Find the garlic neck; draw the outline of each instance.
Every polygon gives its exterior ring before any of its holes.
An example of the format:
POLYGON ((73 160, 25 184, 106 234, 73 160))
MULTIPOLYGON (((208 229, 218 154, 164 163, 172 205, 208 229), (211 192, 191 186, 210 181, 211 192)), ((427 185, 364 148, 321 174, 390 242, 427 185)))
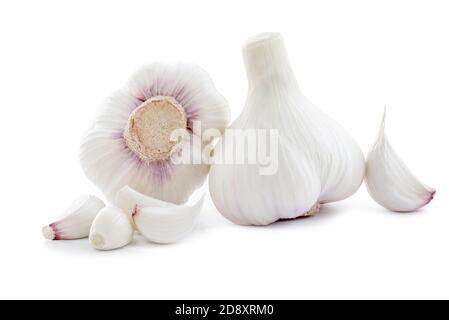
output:
POLYGON ((262 86, 266 89, 282 86, 288 87, 296 84, 296 80, 292 72, 282 36, 278 33, 262 33, 251 38, 243 45, 243 55, 248 81, 250 91, 255 87, 262 86))
POLYGON ((167 160, 170 156, 172 151, 179 142, 172 139, 172 134, 178 129, 186 129, 187 123, 186 115, 182 107, 176 100, 171 97, 165 96, 156 96, 144 102, 138 107, 134 111, 130 116, 124 132, 124 136, 126 144, 140 159, 146 163, 150 163, 154 161, 167 160))

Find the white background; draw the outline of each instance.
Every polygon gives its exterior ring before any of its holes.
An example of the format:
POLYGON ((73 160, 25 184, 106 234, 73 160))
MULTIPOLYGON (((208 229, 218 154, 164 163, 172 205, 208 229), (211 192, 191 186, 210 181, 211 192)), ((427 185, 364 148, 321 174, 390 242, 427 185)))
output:
POLYGON ((449 298, 448 127, 449 103, 449 4, 444 1, 221 1, 15 1, 0 2, 0 53, 1 167, 0 298, 365 298, 449 298), (388 108, 387 132, 394 147, 417 176, 438 190, 434 201, 425 209, 409 214, 390 213, 376 204, 368 195, 364 186, 350 199, 325 207, 318 216, 264 227, 243 227, 231 224, 216 211, 209 199, 197 229, 180 243, 163 246, 151 244, 141 239, 129 246, 113 252, 98 252, 91 248, 88 241, 52 242, 43 239, 40 228, 53 220, 78 194, 99 192, 84 176, 78 161, 78 144, 96 109, 109 94, 124 84, 131 73, 141 65, 160 58, 197 62, 210 73, 217 87, 227 98, 232 108, 232 118, 237 117, 244 103, 247 85, 241 55, 241 45, 248 36, 265 31, 280 31, 284 36, 294 70, 304 93, 316 104, 346 127, 366 153, 375 138, 384 105, 388 108))

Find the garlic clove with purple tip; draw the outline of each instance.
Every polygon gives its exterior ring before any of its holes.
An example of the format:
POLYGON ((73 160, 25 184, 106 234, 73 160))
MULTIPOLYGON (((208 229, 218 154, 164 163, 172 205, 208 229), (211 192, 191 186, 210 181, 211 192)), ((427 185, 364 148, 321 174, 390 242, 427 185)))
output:
POLYGON ((208 74, 198 66, 182 63, 175 64, 163 63, 153 63, 137 71, 131 78, 125 88, 113 94, 97 114, 91 127, 83 139, 80 150, 80 159, 83 170, 89 179, 101 189, 109 201, 114 204, 116 193, 126 185, 143 194, 176 204, 185 203, 195 189, 202 185, 209 171, 209 163, 188 163, 173 160, 180 157, 185 150, 192 148, 191 152, 201 152, 207 143, 200 140, 200 144, 190 144, 194 137, 201 137, 203 130, 212 129, 222 132, 229 122, 230 112, 227 102, 217 90, 208 74), (183 132, 177 141, 173 139, 172 132, 183 132), (194 128, 197 122, 201 128, 194 128))
POLYGON ((100 210, 105 207, 103 201, 96 197, 91 195, 83 195, 74 200, 72 204, 66 209, 62 216, 52 223, 42 228, 43 235, 46 239, 53 240, 70 240, 88 237, 90 228, 94 219, 100 210))
POLYGON ((407 212, 414 211, 428 204, 433 198, 436 190, 423 184, 413 175, 413 174, 399 157, 390 144, 385 133, 385 123, 386 111, 385 109, 377 139, 367 157, 366 172, 366 176, 365 181, 369 192, 372 198, 380 205, 392 211, 403 212, 407 212))

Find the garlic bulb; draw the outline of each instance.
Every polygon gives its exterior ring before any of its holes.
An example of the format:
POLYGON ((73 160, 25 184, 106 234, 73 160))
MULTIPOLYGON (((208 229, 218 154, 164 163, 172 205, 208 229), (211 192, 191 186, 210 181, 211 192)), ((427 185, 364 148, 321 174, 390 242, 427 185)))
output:
POLYGON ((43 235, 46 239, 53 240, 67 240, 84 238, 88 236, 91 225, 97 214, 105 205, 103 201, 92 195, 84 195, 74 200, 74 201, 65 211, 63 215, 54 222, 42 228, 43 235))
POLYGON ((191 231, 195 225, 199 214, 203 205, 204 199, 204 195, 197 203, 192 206, 184 206, 180 205, 176 206, 154 207, 146 207, 136 206, 132 216, 134 224, 139 232, 146 238, 153 242, 164 244, 172 243, 177 241, 191 231))
POLYGON ((93 247, 100 250, 111 250, 123 247, 132 241, 134 231, 132 223, 129 216, 119 209, 112 207, 105 207, 99 212, 92 225, 89 236, 89 240, 93 247))
MULTIPOLYGON (((214 150, 216 162, 211 167, 209 185, 212 198, 218 210, 227 218, 235 223, 247 225, 266 225, 281 219, 288 219, 316 213, 320 204, 344 199, 350 196, 359 188, 364 176, 364 157, 359 147, 349 134, 338 124, 314 106, 301 92, 291 69, 281 35, 277 33, 264 33, 249 39, 244 46, 243 53, 248 79, 248 95, 245 107, 241 114, 226 132, 214 150), (276 151, 269 157, 271 165, 274 169, 264 173, 262 163, 230 163, 221 159, 227 159, 227 145, 243 145, 250 130, 276 133, 277 139, 263 140, 258 137, 257 143, 258 151, 272 149, 276 151)), ((245 156, 246 161, 251 155, 249 151, 245 156)))
POLYGON ((222 132, 229 122, 229 107, 222 95, 218 93, 207 73, 198 66, 187 64, 176 64, 154 63, 143 68, 134 74, 125 88, 117 92, 106 102, 104 107, 97 115, 91 128, 82 141, 80 155, 81 164, 87 177, 101 189, 109 201, 113 202, 118 190, 127 185, 144 194, 177 204, 184 203, 197 187, 202 186, 210 166, 206 163, 186 163, 173 160, 182 156, 182 152, 191 147, 193 153, 204 147, 206 142, 191 146, 192 137, 201 137, 203 130, 216 129, 222 132), (172 134, 180 130, 184 133, 174 142, 172 134), (197 122, 201 128, 194 128, 197 122))
POLYGON ((428 204, 433 198, 436 189, 434 189, 422 184, 412 173, 398 156, 391 146, 385 134, 385 121, 386 111, 384 111, 380 130, 376 141, 369 153, 367 157, 366 172, 366 183, 369 193, 376 202, 389 210, 401 212, 408 212, 416 210, 428 204))

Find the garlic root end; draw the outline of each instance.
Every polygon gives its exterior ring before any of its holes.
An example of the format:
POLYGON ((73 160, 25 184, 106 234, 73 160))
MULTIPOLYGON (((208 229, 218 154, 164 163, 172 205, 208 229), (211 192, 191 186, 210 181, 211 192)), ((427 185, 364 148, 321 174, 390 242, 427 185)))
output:
POLYGON ((320 211, 321 205, 318 201, 311 209, 304 214, 305 217, 310 216, 312 216, 316 214, 320 211))
POLYGON ((44 237, 45 238, 49 240, 57 240, 56 237, 55 232, 54 232, 52 227, 48 225, 42 228, 42 233, 44 237))
POLYGON ((103 249, 105 245, 105 241, 103 236, 101 234, 97 233, 90 235, 90 241, 92 245, 95 249, 101 250, 103 249))

